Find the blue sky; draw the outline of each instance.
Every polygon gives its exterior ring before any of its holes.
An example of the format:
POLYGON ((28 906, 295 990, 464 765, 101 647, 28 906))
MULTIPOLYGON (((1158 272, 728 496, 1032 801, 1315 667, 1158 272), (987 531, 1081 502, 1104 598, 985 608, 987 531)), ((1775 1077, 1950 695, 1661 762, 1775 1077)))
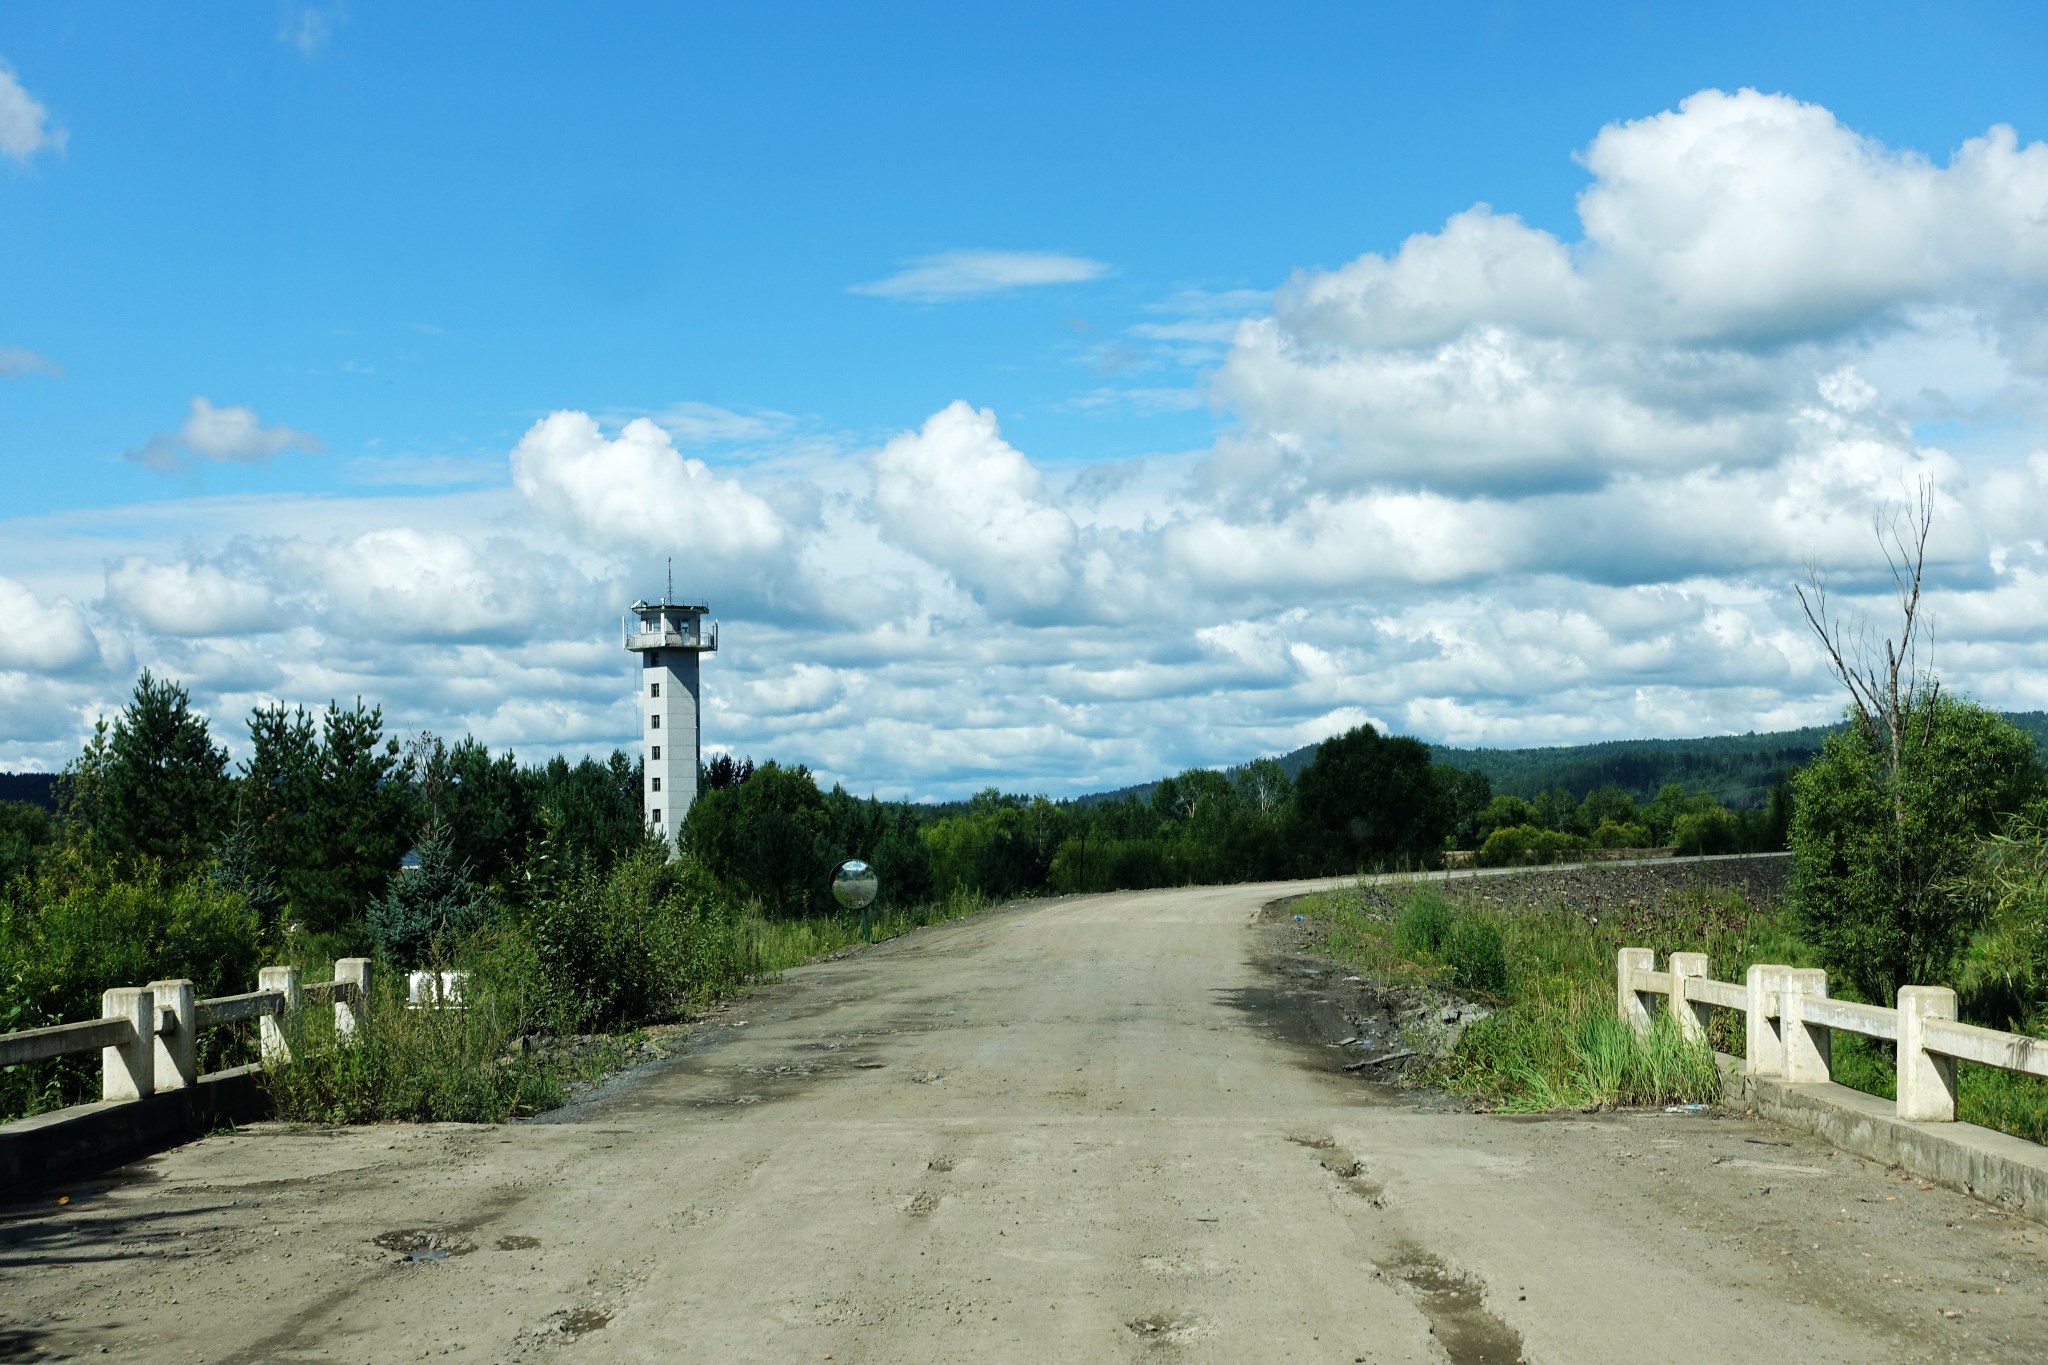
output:
POLYGON ((1762 728, 1828 715, 1836 703, 1786 608, 1802 563, 1867 582, 1871 515, 1925 478, 1941 489, 1942 671, 1997 704, 2048 706, 2029 610, 2041 600, 2044 344, 2025 315, 2048 286, 2044 12, 2021 5, 1671 6, 611 6, 350 5, 12 5, 0 28, 0 767, 54 767, 146 664, 187 679, 232 741, 250 704, 366 694, 403 727, 474 733, 527 754, 605 749, 633 735, 614 618, 670 555, 727 620, 727 652, 708 669, 707 743, 809 763, 861 790, 929 797, 999 783, 1068 793, 1293 746, 1364 719, 1446 742, 1515 744, 1762 728))

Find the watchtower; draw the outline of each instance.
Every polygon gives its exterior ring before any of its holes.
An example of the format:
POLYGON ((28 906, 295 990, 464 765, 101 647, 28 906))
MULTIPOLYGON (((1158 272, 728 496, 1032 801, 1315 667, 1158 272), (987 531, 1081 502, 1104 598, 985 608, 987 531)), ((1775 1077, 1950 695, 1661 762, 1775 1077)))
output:
POLYGON ((643 807, 648 825, 666 838, 672 849, 678 847, 681 824, 697 792, 701 741, 699 656, 717 650, 717 623, 706 623, 708 603, 674 601, 672 591, 659 602, 636 601, 622 622, 625 648, 640 655, 639 690, 644 767, 643 807))

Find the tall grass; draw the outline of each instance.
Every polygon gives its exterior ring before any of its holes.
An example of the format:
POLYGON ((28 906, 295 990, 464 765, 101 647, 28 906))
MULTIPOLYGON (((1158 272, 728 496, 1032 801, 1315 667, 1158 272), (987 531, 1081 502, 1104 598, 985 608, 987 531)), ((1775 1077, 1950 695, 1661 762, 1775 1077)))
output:
MULTIPOLYGON (((1613 972, 1618 947, 1649 947, 1663 960, 1673 951, 1706 951, 1716 978, 1741 982, 1753 962, 1817 967, 1816 953, 1797 934, 1786 909, 1757 907, 1736 890, 1693 890, 1655 904, 1582 910, 1528 906, 1507 908, 1459 903, 1421 886, 1396 907, 1377 906, 1361 891, 1336 892, 1308 898, 1296 908, 1326 926, 1323 948, 1384 983, 1416 982, 1454 989, 1497 1005, 1497 1013, 1466 1030, 1453 1054, 1421 1073, 1419 1079, 1507 1110, 1712 1101, 1719 1094, 1710 1052, 1742 1056, 1744 1019, 1737 1011, 1713 1011, 1706 1049, 1686 1045, 1661 1015, 1645 1040, 1637 1040, 1614 1011, 1613 972)), ((2048 1080, 1967 1063, 1958 1068, 1958 1119, 2048 1143, 2048 1080)), ((1833 1039, 1832 1074, 1838 1083, 1889 1099, 1893 1094, 1895 1063, 1891 1045, 1842 1032, 1833 1039)))
MULTIPOLYGON (((863 941, 860 916, 856 910, 831 915, 779 921, 753 916, 743 926, 743 956, 750 974, 760 978, 821 958, 863 941)), ((952 891, 937 901, 870 912, 870 931, 875 942, 893 938, 926 926, 964 918, 993 906, 994 900, 956 884, 952 891)))
POLYGON ((1614 949, 1624 943, 1716 941, 1723 949, 1767 937, 1740 897, 1701 896, 1670 909, 1654 928, 1634 911, 1603 917, 1555 909, 1501 909, 1461 904, 1423 886, 1392 912, 1371 906, 1360 893, 1339 892, 1308 898, 1297 909, 1325 925, 1324 948, 1382 982, 1423 984, 1449 989, 1492 1003, 1496 1012, 1465 1030, 1453 1052, 1421 1073, 1422 1080, 1507 1110, 1709 1102, 1718 1097, 1719 1083, 1711 1047, 1687 1042, 1664 1020, 1641 1039, 1618 1018, 1612 996, 1614 949))

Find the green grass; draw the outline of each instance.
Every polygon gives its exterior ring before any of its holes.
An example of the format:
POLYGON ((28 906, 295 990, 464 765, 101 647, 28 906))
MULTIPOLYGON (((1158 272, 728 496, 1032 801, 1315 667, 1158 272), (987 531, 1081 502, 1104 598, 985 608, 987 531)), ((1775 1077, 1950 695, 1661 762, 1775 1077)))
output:
MULTIPOLYGON (((863 941, 859 912, 843 912, 834 915, 793 920, 750 919, 746 925, 746 961, 755 979, 767 978, 788 968, 818 959, 863 941)), ((964 918, 991 907, 993 900, 958 887, 940 901, 870 912, 870 929, 876 943, 926 926, 964 918)))
POLYGON ((622 1065, 631 1047, 626 1038, 568 1058, 514 1052, 521 1024, 496 991, 477 991, 469 1009, 408 1009, 397 974, 389 973, 355 1042, 338 1046, 329 1009, 299 1010, 288 1035, 293 1060, 267 1069, 264 1079, 278 1118, 324 1124, 388 1122, 495 1122, 545 1111, 562 1103, 571 1080, 622 1065))
MULTIPOLYGON (((1614 1009, 1614 964, 1617 948, 1649 947, 1662 965, 1672 951, 1705 951, 1716 979, 1742 981, 1752 962, 1820 966, 1783 908, 1757 907, 1735 890, 1681 892, 1658 904, 1591 913, 1559 908, 1474 906, 1446 898, 1435 888, 1420 886, 1395 906, 1360 889, 1308 897, 1294 908, 1326 927, 1323 949, 1380 982, 1433 984, 1494 1004, 1497 1013, 1466 1030, 1454 1052, 1417 1078, 1506 1110, 1714 1101, 1720 1092, 1707 1049, 1685 1046, 1661 1015, 1648 1040, 1636 1040, 1614 1009)), ((1965 1063, 1958 1074, 1958 1119, 2039 1142, 2048 1142, 2048 1080, 1965 1063)), ((1885 1098, 1894 1096, 1895 1065, 1890 1045, 1849 1034, 1834 1036, 1831 1067, 1836 1082, 1885 1098)), ((1743 1018, 1737 1011, 1715 1010, 1708 1030, 1711 1049, 1739 1058, 1743 1053, 1743 1018)))

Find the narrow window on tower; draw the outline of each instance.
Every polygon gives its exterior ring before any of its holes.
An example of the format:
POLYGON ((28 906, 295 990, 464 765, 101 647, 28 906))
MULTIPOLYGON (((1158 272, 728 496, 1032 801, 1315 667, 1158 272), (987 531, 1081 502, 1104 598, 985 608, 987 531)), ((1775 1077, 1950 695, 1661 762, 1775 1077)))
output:
POLYGON ((658 775, 652 779, 652 790, 657 792, 661 790, 662 780, 658 775))
POLYGON ((650 728, 657 730, 661 728, 661 715, 655 714, 650 717, 650 728))
POLYGON ((652 822, 657 824, 661 823, 662 817, 662 813, 660 808, 654 808, 651 815, 652 822))
POLYGON ((654 698, 659 698, 661 694, 660 690, 661 684, 657 681, 650 684, 650 696, 654 698))
POLYGON ((652 747, 651 758, 656 761, 661 760, 661 748, 658 744, 652 747))

